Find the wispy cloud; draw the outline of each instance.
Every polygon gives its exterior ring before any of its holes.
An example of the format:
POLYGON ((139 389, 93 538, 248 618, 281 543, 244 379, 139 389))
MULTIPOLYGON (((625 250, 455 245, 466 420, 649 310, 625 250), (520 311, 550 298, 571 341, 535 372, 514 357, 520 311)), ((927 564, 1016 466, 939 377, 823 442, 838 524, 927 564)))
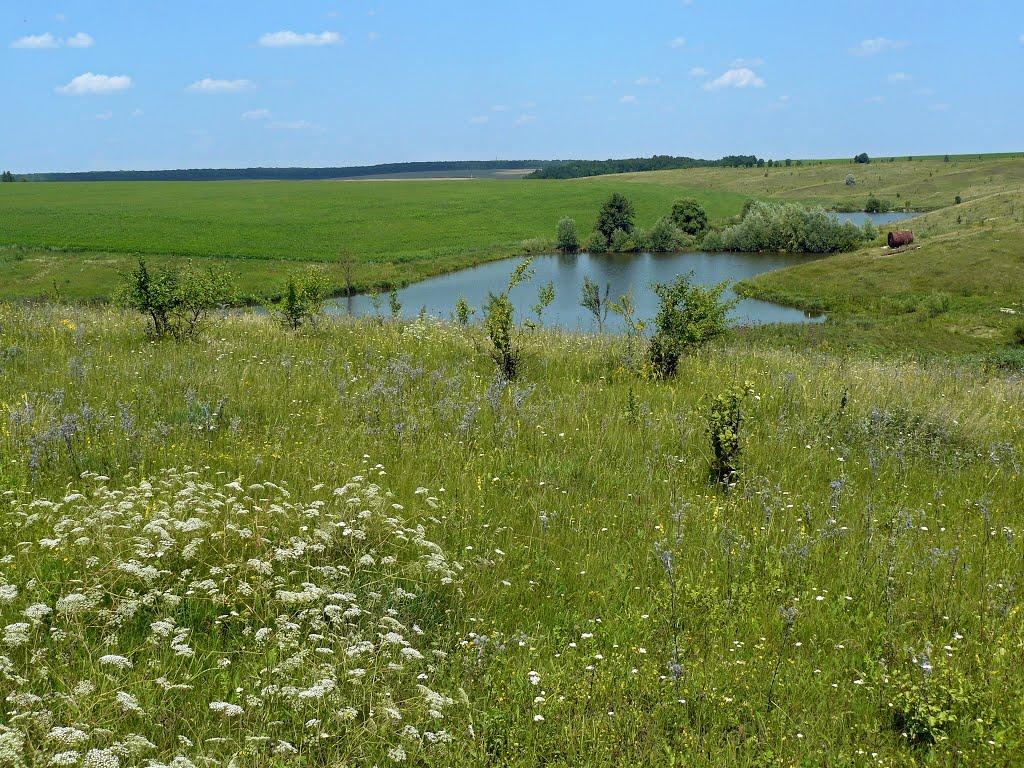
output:
POLYGON ((30 35, 19 38, 11 43, 12 48, 33 50, 48 49, 60 47, 61 41, 48 32, 40 35, 30 35))
POLYGON ((651 77, 644 76, 637 78, 633 83, 638 86, 648 86, 660 84, 661 79, 657 77, 651 77))
POLYGON ((872 97, 869 97, 864 100, 866 104, 880 104, 884 102, 884 97, 880 96, 876 96, 872 97))
POLYGON ((254 85, 249 79, 236 79, 232 80, 222 79, 214 79, 207 77, 193 83, 186 87, 188 91, 208 94, 237 92, 251 89, 254 85))
POLYGON ((950 105, 946 103, 936 103, 929 106, 930 111, 942 112, 950 111, 950 105))
POLYGON ((758 57, 752 58, 739 58, 735 59, 731 62, 730 67, 735 69, 740 68, 751 68, 763 66, 765 62, 762 58, 758 57))
POLYGON ((292 47, 333 45, 342 43, 343 39, 338 33, 326 31, 318 34, 314 33, 298 33, 288 30, 264 34, 259 39, 259 45, 266 47, 292 47))
POLYGON ((852 54, 858 56, 870 56, 903 49, 909 45, 908 41, 895 40, 884 37, 879 37, 863 40, 851 50, 852 54))
POLYGON ((911 75, 905 72, 895 72, 890 74, 886 77, 888 81, 894 83, 900 83, 907 82, 913 79, 911 75))
POLYGON ((469 121, 471 124, 480 125, 488 123, 490 119, 489 116, 482 115, 470 117, 469 121))
POLYGON ((491 111, 496 112, 505 112, 509 110, 508 106, 503 104, 499 104, 491 107, 491 111))
POLYGON ((83 32, 79 32, 65 40, 65 45, 72 48, 91 48, 95 43, 94 39, 88 34, 83 32))
POLYGON ((96 41, 88 34, 83 32, 79 32, 72 36, 65 39, 57 37, 48 32, 38 35, 28 35, 11 42, 11 48, 30 50, 37 50, 54 49, 64 46, 75 48, 85 48, 92 47, 96 41))
POLYGON ((629 94, 625 94, 620 99, 620 103, 628 104, 635 103, 636 99, 635 95, 629 94))
POLYGON ((87 72, 74 78, 67 84, 56 89, 57 92, 70 95, 98 95, 109 94, 125 90, 132 86, 132 78, 124 75, 110 76, 87 72))
POLYGON ((690 69, 689 72, 690 76, 695 77, 703 77, 709 74, 708 70, 703 67, 697 66, 690 69))
POLYGON ((676 49, 685 47, 687 42, 686 38, 682 37, 677 37, 672 39, 669 43, 669 47, 676 49))
POLYGON ((728 88, 736 88, 740 89, 751 88, 761 88, 765 86, 765 81, 752 70, 745 67, 741 67, 728 70, 716 79, 705 84, 705 90, 712 91, 728 88))
POLYGON ((516 120, 516 125, 525 125, 535 123, 537 119, 535 115, 523 113, 516 120))
POLYGON ((250 120, 263 120, 268 119, 271 115, 271 111, 264 108, 259 108, 246 111, 241 115, 243 119, 250 120))
POLYGON ((94 119, 98 121, 105 121, 109 120, 113 118, 113 112, 109 111, 104 111, 106 112, 99 113, 95 115, 94 119))

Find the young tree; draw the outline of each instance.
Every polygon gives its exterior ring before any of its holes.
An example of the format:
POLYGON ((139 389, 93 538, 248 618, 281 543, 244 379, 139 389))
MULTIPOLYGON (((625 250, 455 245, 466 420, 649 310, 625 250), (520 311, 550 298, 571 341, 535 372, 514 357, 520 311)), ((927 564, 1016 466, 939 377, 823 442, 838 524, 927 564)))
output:
POLYGON ((632 231, 635 218, 635 211, 631 202, 625 197, 619 193, 613 193, 602 207, 595 229, 602 234, 607 242, 611 240, 616 230, 621 230, 627 234, 632 231))
POLYGON ((400 319, 402 306, 397 295, 397 289, 393 289, 389 294, 389 307, 392 320, 396 320, 400 319))
POLYGON ((576 224, 572 218, 564 217, 558 223, 556 231, 557 249, 564 253, 576 253, 579 249, 579 242, 576 224))
POLYGON ((679 274, 673 283, 656 283, 652 287, 659 299, 659 308, 654 321, 655 330, 649 346, 649 359, 656 373, 663 378, 674 376, 681 356, 700 347, 727 331, 726 314, 739 300, 721 300, 727 285, 726 281, 711 287, 692 284, 693 272, 685 276, 679 274))
POLYGON ((458 323, 463 326, 468 325, 470 319, 476 310, 468 302, 465 297, 460 295, 455 305, 455 318, 458 323))
POLYGON ((297 276, 290 273, 282 298, 268 307, 272 315, 285 326, 296 331, 305 324, 315 322, 322 312, 328 292, 326 279, 321 269, 311 267, 304 274, 297 276))
POLYGON ((602 297, 599 285, 588 276, 584 276, 580 302, 582 306, 593 314, 598 327, 599 334, 603 332, 609 309, 610 284, 606 283, 604 294, 602 297))
POLYGON ((514 307, 509 297, 510 292, 521 283, 531 278, 533 274, 531 268, 532 258, 522 261, 511 274, 506 290, 499 294, 489 293, 487 302, 484 309, 484 327, 491 342, 491 356, 496 365, 501 376, 511 382, 518 374, 522 350, 516 337, 514 321, 514 307))
POLYGON ((677 228, 686 233, 698 237, 706 231, 708 226, 708 219, 706 211, 696 199, 690 198, 683 198, 678 200, 673 204, 670 217, 677 228))

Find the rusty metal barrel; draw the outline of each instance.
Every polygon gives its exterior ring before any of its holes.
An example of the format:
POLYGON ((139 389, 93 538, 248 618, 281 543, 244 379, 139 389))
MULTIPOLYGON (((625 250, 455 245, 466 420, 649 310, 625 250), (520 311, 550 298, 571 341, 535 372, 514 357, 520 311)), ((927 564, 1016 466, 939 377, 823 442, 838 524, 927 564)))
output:
POLYGON ((887 243, 890 248, 897 248, 911 244, 914 240, 913 232, 908 230, 889 231, 887 238, 887 243))

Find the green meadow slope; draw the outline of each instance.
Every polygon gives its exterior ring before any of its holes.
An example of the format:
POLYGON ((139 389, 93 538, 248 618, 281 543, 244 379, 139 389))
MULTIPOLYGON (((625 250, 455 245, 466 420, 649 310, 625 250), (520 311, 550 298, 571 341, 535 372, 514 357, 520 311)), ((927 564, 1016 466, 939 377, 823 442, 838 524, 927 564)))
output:
POLYGON ((140 319, 110 310, 50 305, 0 305, 0 663, 5 701, 0 753, 11 764, 308 766, 313 765, 537 766, 678 765, 751 766, 1011 766, 1024 762, 1020 500, 1023 496, 1024 395, 1018 381, 945 366, 866 360, 725 343, 685 359, 673 382, 646 381, 624 367, 625 340, 542 331, 528 332, 521 378, 510 385, 496 379, 480 328, 338 319, 296 335, 256 316, 220 318, 194 343, 151 343, 140 319), (739 484, 728 493, 709 483, 708 407, 713 396, 746 380, 756 393, 743 403, 739 484))

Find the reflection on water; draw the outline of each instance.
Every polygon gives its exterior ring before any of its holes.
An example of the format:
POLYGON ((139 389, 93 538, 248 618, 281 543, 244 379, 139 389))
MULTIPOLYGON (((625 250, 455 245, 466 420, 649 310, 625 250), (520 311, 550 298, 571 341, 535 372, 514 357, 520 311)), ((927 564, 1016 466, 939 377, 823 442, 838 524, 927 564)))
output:
MULTIPOLYGON (((555 298, 544 314, 544 324, 571 330, 593 330, 593 316, 579 304, 584 276, 598 283, 603 293, 608 284, 612 299, 631 290, 638 318, 653 318, 658 302, 650 287, 652 283, 672 281, 676 275, 693 272, 695 282, 710 285, 723 281, 735 282, 769 271, 806 262, 815 257, 791 254, 704 253, 548 255, 534 258, 534 280, 516 288, 510 296, 516 308, 519 322, 531 316, 530 307, 537 302, 537 287, 550 281, 554 282, 555 298)), ((478 309, 477 320, 489 293, 502 290, 519 259, 508 259, 488 263, 414 283, 398 292, 404 316, 415 317, 423 307, 429 315, 451 319, 457 299, 461 296, 478 309)), ((742 324, 821 322, 824 317, 807 315, 803 311, 758 300, 744 299, 731 312, 731 321, 742 324)), ((372 301, 365 294, 333 301, 328 308, 329 313, 373 314, 372 301)), ((881 225, 903 218, 906 214, 839 214, 840 218, 861 223, 868 218, 881 225)), ((624 328, 619 317, 609 315, 607 330, 620 331, 624 328)), ((387 313, 387 301, 384 297, 382 312, 387 313)))

